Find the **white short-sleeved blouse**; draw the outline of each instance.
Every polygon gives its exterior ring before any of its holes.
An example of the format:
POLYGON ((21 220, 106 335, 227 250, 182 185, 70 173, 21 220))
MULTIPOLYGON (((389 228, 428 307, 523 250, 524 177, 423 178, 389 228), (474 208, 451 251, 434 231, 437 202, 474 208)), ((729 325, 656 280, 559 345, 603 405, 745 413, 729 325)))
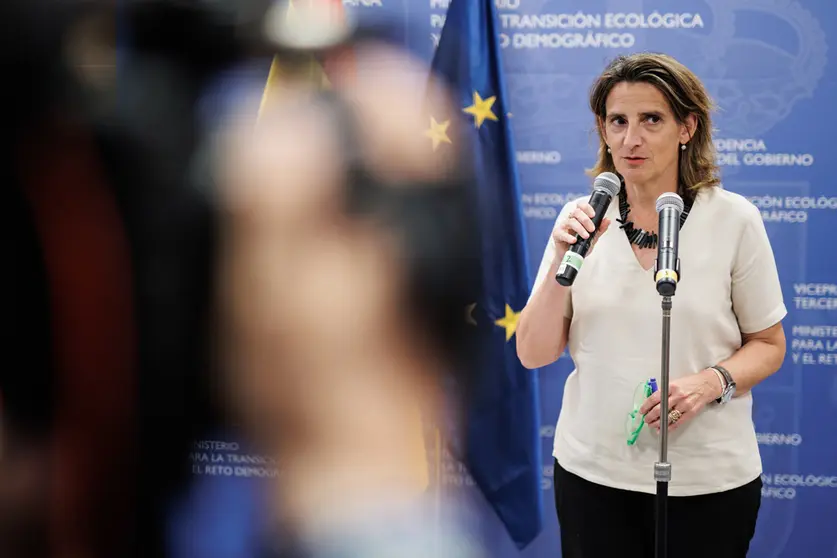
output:
MULTIPOLYGON (((658 460, 659 434, 645 427, 633 447, 626 444, 625 423, 637 385, 653 376, 659 380, 662 327, 661 298, 656 289, 652 270, 642 269, 624 232, 618 228, 618 203, 614 200, 606 215, 614 222, 585 260, 573 287, 565 315, 572 320, 568 348, 576 368, 567 379, 555 434, 553 454, 563 468, 590 481, 616 488, 652 493, 656 492, 652 466, 658 460)), ((759 210, 742 196, 718 187, 699 193, 680 234, 681 278, 673 300, 671 324, 671 380, 700 371, 731 356, 742 344, 741 334, 760 331, 780 322, 787 313, 771 246, 759 210)), ((670 434, 668 453, 673 472, 668 491, 671 496, 694 495, 723 491, 746 484, 761 474, 761 461, 752 418, 752 394, 739 395, 726 405, 710 404, 697 417, 670 434)), ((544 280, 556 253, 551 238, 542 258, 534 289, 544 280)), ((559 220, 576 205, 577 200, 563 207, 559 220)))

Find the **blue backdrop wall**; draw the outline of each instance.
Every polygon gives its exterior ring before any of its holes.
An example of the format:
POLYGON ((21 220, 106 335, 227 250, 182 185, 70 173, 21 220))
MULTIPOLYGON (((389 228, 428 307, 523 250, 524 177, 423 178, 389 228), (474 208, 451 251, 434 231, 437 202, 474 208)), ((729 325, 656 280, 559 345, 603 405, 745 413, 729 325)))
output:
MULTIPOLYGON (((619 53, 641 50, 661 51, 675 56, 703 78, 720 110, 715 116, 716 140, 725 188, 744 194, 761 209, 775 252, 789 313, 785 323, 789 350, 782 370, 755 390, 755 422, 764 464, 762 509, 750 556, 758 558, 837 557, 837 293, 837 185, 827 168, 837 145, 837 69, 827 49, 837 41, 837 4, 829 0, 497 0, 506 73, 512 112, 533 278, 553 223, 564 202, 588 192, 589 181, 582 172, 594 161, 596 142, 586 96, 590 84, 609 59, 619 53)), ((266 471, 240 448, 202 441, 196 448, 194 469, 199 478, 198 496, 175 514, 172 540, 182 557, 248 556, 243 533, 258 528, 251 514, 254 483, 266 471)), ((489 540, 498 557, 553 558, 560 555, 558 528, 552 505, 552 438, 565 380, 573 367, 567 354, 556 363, 540 370, 545 530, 523 553, 516 551, 495 518, 488 511, 474 524, 489 540)), ((361 20, 382 18, 395 22, 405 46, 429 62, 444 22, 448 0, 344 0, 347 9, 361 20)), ((465 469, 445 459, 442 480, 446 490, 474 491, 465 469)))

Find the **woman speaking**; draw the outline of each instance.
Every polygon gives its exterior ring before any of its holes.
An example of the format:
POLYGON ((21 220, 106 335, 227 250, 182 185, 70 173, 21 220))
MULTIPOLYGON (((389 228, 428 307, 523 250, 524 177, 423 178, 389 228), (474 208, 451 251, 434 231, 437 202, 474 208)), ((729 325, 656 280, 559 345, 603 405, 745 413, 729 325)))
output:
POLYGON ((597 162, 590 175, 614 171, 622 181, 619 197, 611 203, 572 287, 564 287, 555 280, 558 264, 577 236, 587 238, 594 230, 593 211, 586 198, 567 204, 561 211, 544 254, 530 299, 521 315, 517 332, 517 352, 524 366, 535 368, 551 364, 568 346, 575 368, 566 381, 554 442, 554 490, 564 558, 648 557, 654 552, 654 464, 658 459, 660 418, 659 390, 648 397, 642 386, 660 374, 661 299, 656 290, 653 271, 657 250, 657 197, 666 192, 675 192, 684 200, 679 245, 681 275, 672 309, 670 374, 669 422, 669 554, 679 557, 745 558, 755 529, 761 495, 761 461, 752 418, 752 388, 779 369, 785 356, 785 337, 781 322, 786 312, 774 257, 759 211, 743 197, 720 187, 711 135, 711 103, 701 82, 683 65, 666 55, 642 53, 616 58, 593 85, 589 101, 600 139, 597 162), (644 420, 644 429, 630 427, 630 412, 644 420))

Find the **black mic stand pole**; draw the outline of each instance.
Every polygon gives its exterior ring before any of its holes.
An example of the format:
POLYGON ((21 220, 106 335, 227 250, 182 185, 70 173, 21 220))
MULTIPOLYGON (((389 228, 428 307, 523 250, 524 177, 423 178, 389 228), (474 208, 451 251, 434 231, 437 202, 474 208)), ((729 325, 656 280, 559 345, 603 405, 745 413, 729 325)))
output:
POLYGON ((672 296, 662 296, 662 349, 661 372, 661 413, 660 418, 661 424, 659 454, 659 460, 654 466, 654 475, 656 482, 656 495, 655 508, 656 516, 655 535, 656 547, 655 558, 667 558, 668 523, 667 519, 668 507, 668 484, 671 479, 671 464, 667 462, 668 440, 668 417, 670 345, 670 325, 672 301, 672 296))
MULTIPOLYGON (((660 419, 661 423, 659 453, 659 460, 654 466, 654 477, 656 482, 655 519, 655 558, 667 558, 668 522, 668 484, 671 479, 671 464, 667 462, 668 444, 668 429, 670 370, 670 331, 672 300, 672 295, 663 295, 661 304, 662 312, 662 343, 661 366, 661 397, 660 404, 661 412, 660 419)), ((677 273, 679 277, 679 258, 676 262, 677 273)))

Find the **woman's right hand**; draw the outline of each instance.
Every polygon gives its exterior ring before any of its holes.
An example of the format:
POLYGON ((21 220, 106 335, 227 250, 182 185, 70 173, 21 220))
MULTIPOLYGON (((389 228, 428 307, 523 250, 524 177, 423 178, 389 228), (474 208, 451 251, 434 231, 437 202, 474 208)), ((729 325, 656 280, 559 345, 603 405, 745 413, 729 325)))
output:
MULTIPOLYGON (((578 201, 573 210, 568 213, 566 217, 556 223, 552 233, 553 239, 556 245, 558 254, 562 256, 576 241, 576 233, 586 240, 595 229, 592 219, 595 214, 594 208, 584 201, 578 201)), ((586 255, 591 254, 594 247, 599 238, 608 228, 611 220, 605 217, 600 224, 598 231, 586 255)))

